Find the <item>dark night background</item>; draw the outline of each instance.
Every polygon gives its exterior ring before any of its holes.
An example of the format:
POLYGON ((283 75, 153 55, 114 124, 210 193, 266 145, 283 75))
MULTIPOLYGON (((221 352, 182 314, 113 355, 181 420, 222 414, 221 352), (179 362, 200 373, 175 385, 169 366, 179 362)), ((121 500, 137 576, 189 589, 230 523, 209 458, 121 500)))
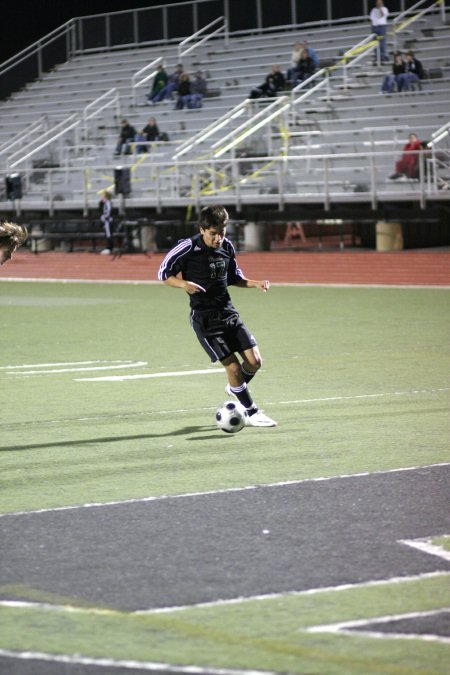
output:
MULTIPOLYGON (((67 0, 45 3, 34 3, 29 0, 16 0, 5 6, 2 21, 2 35, 0 43, 0 63, 73 17, 166 4, 174 4, 177 0, 93 0, 67 0)), ((297 12, 302 21, 315 21, 326 18, 326 0, 297 0, 297 12)), ((247 27, 255 5, 252 0, 230 0, 231 13, 242 22, 241 26, 231 26, 231 31, 247 27)), ((356 15, 361 12, 362 0, 333 0, 333 13, 335 17, 356 15)), ((274 25, 279 23, 279 12, 281 3, 276 0, 262 0, 264 25, 274 25)), ((399 0, 386 1, 386 5, 395 10, 399 0)), ((177 33, 183 36, 189 34, 181 28, 177 33)))

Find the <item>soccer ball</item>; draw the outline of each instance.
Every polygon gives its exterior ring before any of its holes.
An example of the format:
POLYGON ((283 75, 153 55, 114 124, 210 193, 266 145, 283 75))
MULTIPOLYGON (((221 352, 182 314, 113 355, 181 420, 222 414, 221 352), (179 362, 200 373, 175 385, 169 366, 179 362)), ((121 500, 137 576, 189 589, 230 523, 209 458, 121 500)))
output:
POLYGON ((244 407, 240 404, 233 401, 226 401, 216 412, 216 424, 221 430, 227 433, 236 433, 243 429, 246 423, 247 413, 244 407))

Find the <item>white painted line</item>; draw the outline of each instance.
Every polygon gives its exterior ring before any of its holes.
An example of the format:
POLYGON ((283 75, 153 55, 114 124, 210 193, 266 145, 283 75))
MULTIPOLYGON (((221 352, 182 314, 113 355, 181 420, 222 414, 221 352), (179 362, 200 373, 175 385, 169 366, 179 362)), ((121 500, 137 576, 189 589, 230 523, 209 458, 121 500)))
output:
POLYGON ((106 360, 91 360, 87 361, 67 362, 43 363, 31 364, 17 365, 1 366, 0 370, 11 370, 33 368, 43 368, 67 366, 71 366, 90 365, 104 363, 129 363, 133 361, 129 360, 112 360, 114 361, 106 360))
POLYGON ((30 661, 38 661, 51 662, 110 668, 133 669, 147 671, 158 671, 180 673, 190 675, 277 675, 271 671, 241 670, 196 666, 184 666, 165 663, 149 662, 130 660, 115 660, 107 658, 101 658, 85 657, 78 655, 68 655, 26 651, 28 652, 23 652, 0 649, 0 657, 25 660, 30 661))
POLYGON ((213 368, 185 371, 174 371, 135 375, 111 376, 88 378, 74 378, 74 381, 81 382, 113 382, 129 380, 146 379, 169 377, 174 377, 194 375, 205 374, 214 374, 219 373, 224 374, 223 368, 217 368, 213 368))
MULTIPOLYGON (((328 283, 296 282, 271 282, 271 287, 297 287, 301 288, 305 287, 318 288, 350 288, 373 289, 428 290, 450 290, 450 284, 408 284, 356 283, 328 283)), ((125 279, 121 280, 113 279, 101 279, 97 280, 93 279, 43 278, 22 278, 5 277, 0 280, 7 282, 53 283, 70 284, 74 283, 83 284, 114 284, 137 285, 161 285, 162 282, 158 280, 139 280, 125 279)))
POLYGON ((348 635, 353 637, 368 637, 378 639, 388 639, 419 640, 427 642, 436 642, 446 644, 450 644, 450 638, 442 636, 431 634, 396 633, 390 632, 380 632, 365 630, 354 631, 350 629, 343 629, 337 632, 341 635, 348 635))
MULTIPOLYGON (((134 368, 146 366, 148 362, 141 361, 133 362, 123 363, 119 365, 95 366, 56 369, 50 370, 36 370, 15 372, 10 374, 15 376, 55 374, 71 372, 90 371, 121 369, 134 368)), ((107 380, 112 378, 99 378, 107 380)))
POLYGON ((86 504, 48 508, 26 511, 21 511, 6 513, 0 513, 0 518, 23 516, 28 516, 46 513, 50 513, 90 508, 100 508, 112 506, 135 504, 174 499, 182 499, 216 495, 258 490, 269 488, 299 485, 307 483, 324 482, 343 480, 389 474, 403 472, 409 472, 438 467, 446 467, 450 466, 450 462, 445 462, 421 466, 405 467, 369 472, 365 472, 310 478, 253 485, 234 487, 201 492, 185 493, 170 495, 167 494, 122 500, 104 502, 84 503, 86 504))
POLYGON ((343 633, 354 637, 358 635, 383 639, 416 639, 428 641, 435 641, 450 644, 450 638, 433 634, 427 634, 395 633, 369 630, 365 631, 358 630, 357 632, 352 629, 397 621, 430 617, 440 614, 446 614, 450 612, 450 608, 442 608, 434 610, 422 611, 393 615, 387 615, 379 617, 362 619, 310 627, 302 630, 309 633, 343 633))
MULTIPOLYGON (((156 410, 152 411, 142 411, 127 413, 110 413, 103 415, 89 415, 79 418, 66 418, 51 420, 23 420, 14 423, 0 421, 0 428, 12 428, 20 426, 21 430, 25 426, 33 427, 37 425, 41 426, 52 425, 60 425, 64 423, 70 423, 82 421, 91 421, 108 419, 110 421, 116 419, 124 420, 125 419, 145 417, 152 417, 162 415, 175 416, 184 413, 196 413, 215 410, 217 406, 203 406, 189 408, 156 410)), ((352 396, 343 396, 303 399, 289 401, 265 402, 265 406, 288 405, 293 405, 359 399, 424 394, 426 395, 450 391, 449 387, 424 390, 410 390, 395 392, 390 392, 375 394, 364 394, 352 396)), ((221 368, 217 368, 217 372, 225 373, 221 368)), ((211 369, 207 372, 216 372, 211 369)))
MULTIPOLYGON (((288 597, 301 597, 327 593, 342 592, 358 589, 364 589, 386 585, 410 583, 440 577, 446 578, 450 576, 450 571, 444 570, 400 577, 394 577, 378 580, 370 580, 363 582, 352 583, 330 586, 319 587, 298 591, 288 591, 251 596, 242 596, 231 598, 180 606, 163 607, 129 611, 106 608, 89 607, 72 605, 57 605, 49 603, 9 600, 0 600, 0 606, 15 609, 28 609, 41 611, 90 614, 97 615, 113 615, 128 616, 178 612, 193 609, 210 608, 251 602, 255 601, 276 600, 288 597)), ((362 623, 373 623, 367 619, 364 619, 362 623)))
MULTIPOLYGON (((367 399, 394 396, 425 394, 450 391, 450 387, 445 387, 443 388, 402 391, 380 393, 345 396, 330 397, 282 401, 272 404, 275 405, 288 405, 315 402, 325 402, 347 400, 367 399)), ((270 402, 268 405, 272 405, 270 402)))
MULTIPOLYGON (((437 556, 447 561, 450 561, 450 551, 449 551, 438 545, 432 543, 430 539, 416 539, 414 540, 399 540, 401 543, 423 552, 432 555, 437 556)), ((449 537, 450 535, 438 535, 449 537)))

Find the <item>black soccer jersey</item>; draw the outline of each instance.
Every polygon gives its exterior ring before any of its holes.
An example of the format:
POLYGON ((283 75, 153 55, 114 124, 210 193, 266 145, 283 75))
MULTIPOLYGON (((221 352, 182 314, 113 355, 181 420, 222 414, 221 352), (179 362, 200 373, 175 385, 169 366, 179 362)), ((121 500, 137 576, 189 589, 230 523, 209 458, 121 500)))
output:
POLYGON ((182 278, 200 285, 207 291, 190 295, 190 304, 192 309, 208 310, 219 309, 232 309, 233 307, 227 288, 245 278, 236 261, 234 245, 225 237, 220 248, 214 249, 206 246, 200 233, 191 238, 182 240, 166 255, 159 269, 158 278, 163 281, 181 272, 182 278))

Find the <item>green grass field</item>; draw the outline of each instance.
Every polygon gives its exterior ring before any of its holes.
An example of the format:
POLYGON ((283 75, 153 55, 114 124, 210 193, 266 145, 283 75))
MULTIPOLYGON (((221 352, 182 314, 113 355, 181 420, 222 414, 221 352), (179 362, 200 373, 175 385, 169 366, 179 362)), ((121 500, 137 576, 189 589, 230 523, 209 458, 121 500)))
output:
MULTIPOLYGON (((232 437, 215 428, 214 409, 225 400, 225 377, 220 366, 209 364, 188 323, 188 302, 185 293, 157 285, 17 283, 0 283, 2 349, 0 367, 0 446, 1 478, 0 511, 4 513, 144 497, 219 490, 224 488, 426 465, 449 461, 449 293, 443 290, 401 289, 274 287, 265 295, 253 290, 231 289, 241 316, 257 337, 265 364, 250 388, 258 404, 280 425, 273 429, 246 429, 232 437), (157 374, 173 376, 95 382, 89 378, 157 374), (182 372, 209 369, 211 373, 186 376, 182 372)), ((223 607, 187 609, 175 614, 134 615, 118 612, 100 613, 88 608, 72 614, 0 607, 0 648, 140 660, 174 662, 214 667, 267 669, 279 672, 336 674, 393 673, 444 673, 450 661, 449 645, 405 640, 376 640, 366 637, 306 632, 306 627, 373 616, 439 608, 448 604, 448 583, 445 577, 383 586, 243 603, 223 607)), ((31 588, 28 599, 65 604, 63 599, 34 596, 31 588)))

